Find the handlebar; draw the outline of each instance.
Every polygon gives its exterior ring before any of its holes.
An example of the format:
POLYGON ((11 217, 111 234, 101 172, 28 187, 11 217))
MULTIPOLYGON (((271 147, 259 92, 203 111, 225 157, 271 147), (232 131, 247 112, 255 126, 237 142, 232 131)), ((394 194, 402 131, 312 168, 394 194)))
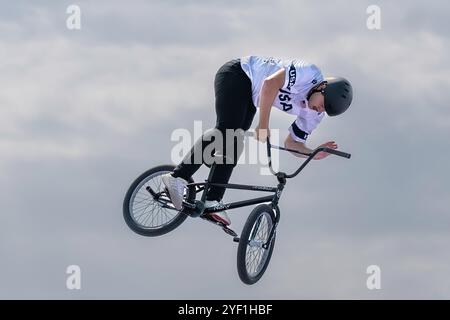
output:
MULTIPOLYGON (((295 150, 271 144, 269 138, 267 138, 267 152, 269 163, 269 168, 272 174, 278 176, 281 172, 275 172, 272 167, 271 154, 271 150, 272 148, 290 152, 307 156, 307 158, 297 170, 291 174, 284 174, 284 178, 293 178, 313 159, 317 153, 322 152, 326 152, 331 154, 349 159, 351 158, 351 154, 337 150, 325 147, 321 147, 317 148, 311 153, 305 153, 295 150)), ((244 135, 253 137, 255 132, 245 132, 244 135)))
POLYGON ((316 149, 313 153, 305 153, 295 150, 274 145, 271 145, 269 141, 267 142, 269 143, 271 148, 287 151, 307 156, 311 156, 316 154, 321 151, 325 152, 339 156, 344 157, 349 159, 351 156, 351 154, 340 151, 333 149, 325 147, 321 147, 316 149))

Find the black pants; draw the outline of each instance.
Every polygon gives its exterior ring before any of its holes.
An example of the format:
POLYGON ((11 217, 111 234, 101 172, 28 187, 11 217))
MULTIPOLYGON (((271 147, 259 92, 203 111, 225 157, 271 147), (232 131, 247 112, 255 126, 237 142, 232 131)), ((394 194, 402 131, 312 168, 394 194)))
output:
MULTIPOLYGON (((239 58, 226 63, 217 71, 214 82, 215 98, 215 107, 217 118, 215 128, 205 133, 196 143, 180 164, 176 167, 172 175, 175 177, 180 177, 186 180, 194 174, 201 166, 205 159, 203 156, 206 148, 212 153, 216 152, 224 156, 222 165, 217 158, 217 164, 215 169, 211 178, 211 182, 218 183, 227 183, 238 160, 243 148, 243 135, 239 134, 230 139, 230 130, 227 135, 226 129, 231 129, 242 132, 249 129, 253 120, 256 110, 252 100, 252 86, 250 80, 241 67, 239 58), (220 150, 213 149, 209 150, 208 146, 217 140, 215 138, 217 133, 221 133, 223 138, 220 150), (201 160, 199 164, 199 157, 201 160)), ((225 191, 225 188, 211 187, 206 198, 208 200, 221 200, 225 191)))

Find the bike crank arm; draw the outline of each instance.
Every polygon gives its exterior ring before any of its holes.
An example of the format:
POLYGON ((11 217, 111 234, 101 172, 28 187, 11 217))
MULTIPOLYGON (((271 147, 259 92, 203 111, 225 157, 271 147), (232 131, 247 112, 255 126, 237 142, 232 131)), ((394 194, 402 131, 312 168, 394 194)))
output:
POLYGON ((229 235, 233 237, 233 241, 238 242, 239 240, 239 238, 236 232, 233 230, 227 227, 226 225, 211 218, 206 215, 201 215, 200 217, 205 220, 210 222, 218 226, 222 227, 222 230, 229 235))

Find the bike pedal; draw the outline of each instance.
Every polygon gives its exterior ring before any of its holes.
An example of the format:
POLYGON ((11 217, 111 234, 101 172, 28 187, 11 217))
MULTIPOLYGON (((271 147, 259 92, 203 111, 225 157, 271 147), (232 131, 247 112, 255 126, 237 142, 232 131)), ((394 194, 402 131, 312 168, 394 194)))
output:
POLYGON ((225 232, 230 235, 236 238, 237 236, 236 232, 235 232, 231 229, 225 226, 222 227, 222 228, 224 231, 225 232))
POLYGON ((236 236, 236 237, 233 238, 233 241, 238 243, 240 240, 240 238, 236 236))

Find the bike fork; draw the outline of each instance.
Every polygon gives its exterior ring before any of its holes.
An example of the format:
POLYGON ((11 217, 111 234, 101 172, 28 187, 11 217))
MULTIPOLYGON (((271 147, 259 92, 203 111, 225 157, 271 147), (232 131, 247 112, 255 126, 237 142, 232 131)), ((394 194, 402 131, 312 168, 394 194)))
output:
POLYGON ((273 205, 272 203, 272 206, 274 210, 276 213, 275 222, 269 235, 267 242, 262 245, 262 247, 267 250, 270 245, 276 232, 276 229, 280 219, 280 212, 279 208, 277 204, 273 205))

